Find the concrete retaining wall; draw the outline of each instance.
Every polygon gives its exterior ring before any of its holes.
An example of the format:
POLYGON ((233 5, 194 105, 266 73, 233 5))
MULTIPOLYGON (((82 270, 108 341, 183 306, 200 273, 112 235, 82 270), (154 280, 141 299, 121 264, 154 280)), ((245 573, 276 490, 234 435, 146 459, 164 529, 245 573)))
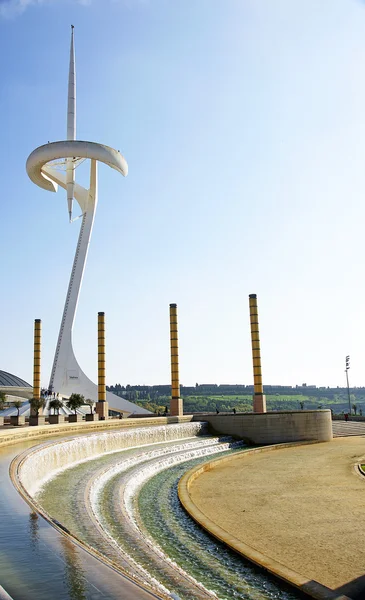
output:
POLYGON ((207 421, 214 432, 243 438, 254 444, 271 444, 301 441, 332 441, 332 436, 331 410, 299 410, 301 411, 257 413, 249 413, 204 415, 194 416, 192 420, 200 420, 207 421))
POLYGON ((211 429, 219 434, 226 434, 246 439, 255 444, 271 444, 287 442, 312 440, 317 441, 330 441, 332 437, 332 431, 331 414, 329 410, 303 411, 289 412, 273 412, 261 414, 247 413, 231 414, 210 414, 188 415, 181 417, 169 417, 134 419, 112 419, 104 421, 86 422, 70 424, 66 423, 35 427, 13 428, 0 431, 0 447, 16 443, 26 439, 31 439, 54 435, 72 435, 94 431, 107 430, 136 427, 196 421, 207 421, 211 429))

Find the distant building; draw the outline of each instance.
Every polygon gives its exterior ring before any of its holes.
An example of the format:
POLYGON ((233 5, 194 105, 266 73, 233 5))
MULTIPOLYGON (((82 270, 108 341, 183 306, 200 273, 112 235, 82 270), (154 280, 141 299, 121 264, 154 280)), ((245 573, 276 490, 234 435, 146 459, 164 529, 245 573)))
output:
POLYGON ((7 395, 15 396, 28 399, 32 398, 33 394, 33 388, 30 384, 18 377, 10 373, 4 371, 0 371, 0 391, 4 392, 7 395))

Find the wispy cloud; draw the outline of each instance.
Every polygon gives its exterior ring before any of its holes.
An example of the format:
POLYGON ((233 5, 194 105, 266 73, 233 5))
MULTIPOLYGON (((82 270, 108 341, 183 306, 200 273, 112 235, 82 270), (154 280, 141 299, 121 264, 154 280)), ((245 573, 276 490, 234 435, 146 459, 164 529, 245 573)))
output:
MULTIPOLYGON (((0 17, 7 18, 11 18, 17 16, 21 14, 28 8, 32 6, 50 5, 62 2, 66 2, 69 0, 0 0, 0 17)), ((90 4, 91 0, 76 0, 77 3, 81 5, 86 5, 90 4)))

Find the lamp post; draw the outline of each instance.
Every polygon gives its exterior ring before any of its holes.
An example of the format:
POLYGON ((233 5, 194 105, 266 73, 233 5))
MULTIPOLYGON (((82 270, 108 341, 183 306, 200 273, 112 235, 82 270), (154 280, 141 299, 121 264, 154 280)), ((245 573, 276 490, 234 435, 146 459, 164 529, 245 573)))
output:
POLYGON ((350 368, 349 361, 350 363, 350 356, 348 355, 345 360, 345 369, 347 384, 348 397, 349 409, 349 413, 351 416, 351 402, 350 395, 349 382, 348 371, 350 368))

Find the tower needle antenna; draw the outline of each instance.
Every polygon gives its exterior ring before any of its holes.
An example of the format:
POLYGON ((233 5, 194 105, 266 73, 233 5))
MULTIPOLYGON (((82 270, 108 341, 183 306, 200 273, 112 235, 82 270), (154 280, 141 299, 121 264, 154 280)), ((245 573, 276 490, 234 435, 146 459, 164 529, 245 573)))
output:
MULTIPOLYGON (((76 138, 76 75, 75 60, 74 37, 74 26, 71 24, 71 34, 70 57, 69 67, 68 90, 67 126, 67 140, 72 140, 73 142, 76 138)), ((71 157, 66 160, 66 171, 67 193, 68 210, 70 223, 72 222, 72 214, 75 180, 75 165, 71 157)))

